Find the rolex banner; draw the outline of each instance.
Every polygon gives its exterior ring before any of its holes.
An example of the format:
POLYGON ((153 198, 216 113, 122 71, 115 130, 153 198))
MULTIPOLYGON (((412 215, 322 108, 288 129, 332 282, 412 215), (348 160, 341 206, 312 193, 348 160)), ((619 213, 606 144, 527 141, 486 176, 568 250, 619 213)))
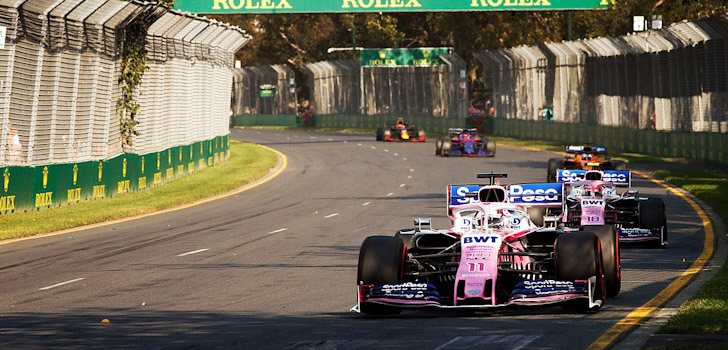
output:
POLYGON ((590 10, 607 8, 615 0, 174 0, 175 9, 189 12, 206 14, 223 13, 262 14, 291 13, 332 13, 429 12, 486 11, 511 11, 515 10, 530 11, 575 10, 590 10))
POLYGON ((447 54, 451 52, 451 48, 408 48, 406 49, 365 49, 360 51, 360 63, 362 67, 425 67, 436 66, 446 64, 438 57, 442 54, 447 54))

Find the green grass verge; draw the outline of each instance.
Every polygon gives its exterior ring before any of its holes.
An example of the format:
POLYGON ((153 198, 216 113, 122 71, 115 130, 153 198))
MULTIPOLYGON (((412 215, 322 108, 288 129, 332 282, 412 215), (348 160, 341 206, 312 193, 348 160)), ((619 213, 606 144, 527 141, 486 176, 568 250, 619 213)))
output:
MULTIPOLYGON (((658 333, 723 334, 728 334, 728 265, 724 264, 718 274, 701 288, 695 297, 681 306, 678 314, 671 318, 658 333)), ((728 179, 723 175, 711 171, 688 169, 662 170, 655 173, 656 177, 664 179, 670 183, 686 189, 711 206, 721 218, 724 223, 728 223, 728 208, 725 204, 725 198, 728 198, 728 179)), ((718 235, 724 232, 717 232, 718 235)))
POLYGON ((53 209, 0 216, 0 240, 24 237, 117 219, 129 217, 170 208, 226 192, 251 182, 267 174, 277 163, 277 157, 272 151, 256 145, 231 141, 230 160, 191 175, 180 178, 161 186, 144 191, 135 192, 108 199, 85 202, 53 209))

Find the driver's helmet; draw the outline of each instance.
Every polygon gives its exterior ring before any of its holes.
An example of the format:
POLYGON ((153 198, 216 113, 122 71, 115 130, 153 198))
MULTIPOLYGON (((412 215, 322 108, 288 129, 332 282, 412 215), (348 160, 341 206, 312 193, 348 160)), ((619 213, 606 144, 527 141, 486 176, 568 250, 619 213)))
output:
POLYGON ((489 229, 500 229, 504 227, 504 221, 503 214, 499 212, 492 212, 488 214, 487 220, 487 224, 489 229))

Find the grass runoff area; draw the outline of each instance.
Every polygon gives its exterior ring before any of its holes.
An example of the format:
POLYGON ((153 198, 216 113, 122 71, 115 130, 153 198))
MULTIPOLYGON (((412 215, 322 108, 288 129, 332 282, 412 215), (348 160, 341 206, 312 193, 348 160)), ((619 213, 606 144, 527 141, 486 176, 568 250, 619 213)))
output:
POLYGON ((171 208, 230 191, 262 177, 267 174, 277 163, 277 156, 268 149, 252 144, 231 141, 229 159, 220 164, 180 178, 161 186, 144 191, 134 192, 107 199, 92 201, 46 210, 10 214, 0 216, 0 240, 19 238, 117 219, 125 218, 171 208))

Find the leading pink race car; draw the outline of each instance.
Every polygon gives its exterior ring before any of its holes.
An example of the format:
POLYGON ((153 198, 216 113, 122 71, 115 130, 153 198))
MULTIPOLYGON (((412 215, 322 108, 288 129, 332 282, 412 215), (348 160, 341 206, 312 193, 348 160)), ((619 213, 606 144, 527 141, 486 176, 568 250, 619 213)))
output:
POLYGON ((529 218, 528 208, 543 206, 560 206, 562 202, 563 184, 520 184, 503 187, 496 180, 506 176, 501 174, 479 174, 478 178, 490 178, 490 185, 462 185, 448 186, 448 205, 453 226, 446 230, 432 230, 427 219, 416 219, 414 230, 400 230, 395 236, 372 236, 365 239, 360 250, 357 277, 357 305, 351 310, 372 315, 394 314, 406 309, 487 309, 517 305, 543 305, 559 303, 569 310, 590 311, 599 309, 607 298, 600 236, 591 231, 583 230, 568 232, 560 229, 539 227, 529 218))

